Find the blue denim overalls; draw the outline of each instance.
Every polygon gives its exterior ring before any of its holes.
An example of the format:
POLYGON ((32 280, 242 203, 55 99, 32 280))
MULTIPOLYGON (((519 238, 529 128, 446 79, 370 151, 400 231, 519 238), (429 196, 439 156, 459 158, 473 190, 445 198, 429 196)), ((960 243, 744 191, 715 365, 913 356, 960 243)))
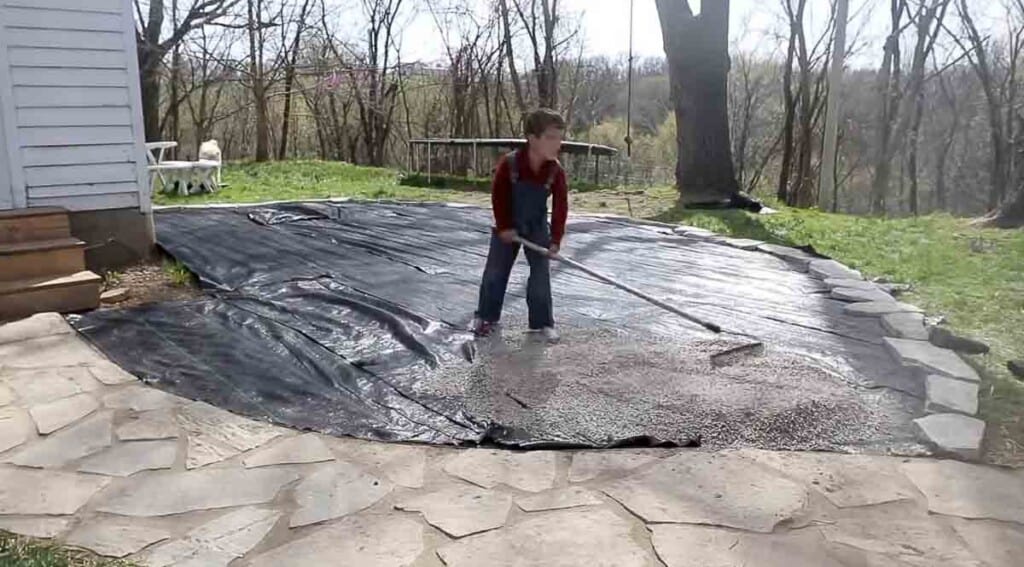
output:
MULTIPOLYGON (((553 168, 545 186, 519 179, 518 159, 525 159, 517 150, 508 154, 507 161, 509 167, 514 216, 514 228, 521 237, 547 249, 551 243, 550 228, 548 221, 547 199, 558 168, 553 168)), ((479 303, 476 315, 481 320, 492 323, 500 320, 505 295, 510 274, 520 248, 520 244, 505 244, 495 232, 491 238, 489 253, 480 289, 479 303)), ((527 286, 527 301, 529 313, 529 328, 535 330, 554 326, 550 280, 549 259, 545 256, 526 249, 525 253, 530 266, 530 274, 527 286)))

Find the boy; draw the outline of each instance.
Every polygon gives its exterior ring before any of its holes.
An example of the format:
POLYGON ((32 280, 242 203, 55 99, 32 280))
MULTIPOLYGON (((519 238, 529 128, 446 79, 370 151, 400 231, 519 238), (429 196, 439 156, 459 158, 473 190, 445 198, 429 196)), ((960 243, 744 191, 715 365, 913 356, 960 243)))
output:
MULTIPOLYGON (((566 122, 556 111, 541 108, 526 116, 524 126, 527 137, 527 147, 509 153, 499 163, 492 182, 492 203, 495 222, 486 266, 481 283, 479 302, 473 329, 479 335, 485 336, 491 333, 500 319, 509 277, 520 248, 518 236, 547 248, 552 255, 557 254, 564 234, 568 210, 567 185, 564 172, 557 160, 566 122), (547 199, 550 195, 553 202, 553 212, 550 227, 548 221, 547 199)), ((558 335, 554 328, 548 257, 526 249, 526 256, 530 266, 530 275, 527 286, 527 299, 530 331, 542 333, 548 341, 558 341, 558 335)))

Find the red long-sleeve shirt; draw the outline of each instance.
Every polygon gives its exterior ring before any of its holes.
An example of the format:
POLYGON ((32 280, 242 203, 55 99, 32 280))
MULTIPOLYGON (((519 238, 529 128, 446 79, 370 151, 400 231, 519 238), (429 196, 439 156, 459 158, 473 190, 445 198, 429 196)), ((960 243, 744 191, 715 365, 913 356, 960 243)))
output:
MULTIPOLYGON (((519 170, 518 178, 539 187, 546 185, 552 173, 552 168, 557 168, 550 187, 552 199, 551 234, 553 244, 560 245, 565 232, 565 228, 568 211, 568 188, 564 170, 557 161, 549 161, 542 165, 540 171, 534 171, 530 166, 527 150, 517 153, 516 165, 519 170)), ((513 190, 511 184, 510 166, 505 155, 498 163, 492 183, 492 204, 495 220, 495 227, 497 231, 515 229, 514 211, 512 201, 513 190)))

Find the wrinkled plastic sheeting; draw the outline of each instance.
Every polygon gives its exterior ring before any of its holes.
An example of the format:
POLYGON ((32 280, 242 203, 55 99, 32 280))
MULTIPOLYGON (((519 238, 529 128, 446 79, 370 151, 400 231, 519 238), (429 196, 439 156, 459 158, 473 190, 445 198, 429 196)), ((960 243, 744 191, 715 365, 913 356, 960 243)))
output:
MULTIPOLYGON (((521 447, 621 445, 638 439, 593 440, 560 432, 514 430, 473 418, 456 397, 431 398, 415 390, 416 382, 431 373, 470 364, 474 353, 472 338, 465 330, 473 315, 492 221, 488 210, 425 204, 368 204, 325 202, 156 212, 158 244, 196 274, 210 295, 203 300, 88 313, 73 320, 75 327, 125 369, 160 388, 246 415, 304 429, 376 439, 436 443, 493 443, 521 447)), ((763 337, 771 347, 815 357, 857 387, 888 387, 920 397, 919 381, 884 353, 878 320, 846 316, 820 283, 768 255, 677 236, 667 229, 617 219, 580 217, 570 220, 567 250, 574 258, 732 331, 763 337)), ((676 316, 561 265, 552 266, 556 319, 565 324, 665 336, 682 341, 707 338, 711 335, 676 316)), ((509 319, 525 319, 526 268, 514 270, 505 307, 509 319)))

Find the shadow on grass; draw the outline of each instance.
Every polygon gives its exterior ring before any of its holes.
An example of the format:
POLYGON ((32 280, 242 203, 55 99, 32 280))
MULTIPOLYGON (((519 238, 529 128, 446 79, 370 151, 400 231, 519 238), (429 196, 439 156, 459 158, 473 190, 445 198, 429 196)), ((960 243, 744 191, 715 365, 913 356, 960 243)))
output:
POLYGON ((798 243, 773 231, 764 221, 765 215, 750 213, 746 211, 735 209, 685 209, 677 205, 669 209, 647 218, 650 220, 675 224, 680 223, 710 230, 732 237, 759 240, 769 243, 787 246, 799 247, 798 243))

